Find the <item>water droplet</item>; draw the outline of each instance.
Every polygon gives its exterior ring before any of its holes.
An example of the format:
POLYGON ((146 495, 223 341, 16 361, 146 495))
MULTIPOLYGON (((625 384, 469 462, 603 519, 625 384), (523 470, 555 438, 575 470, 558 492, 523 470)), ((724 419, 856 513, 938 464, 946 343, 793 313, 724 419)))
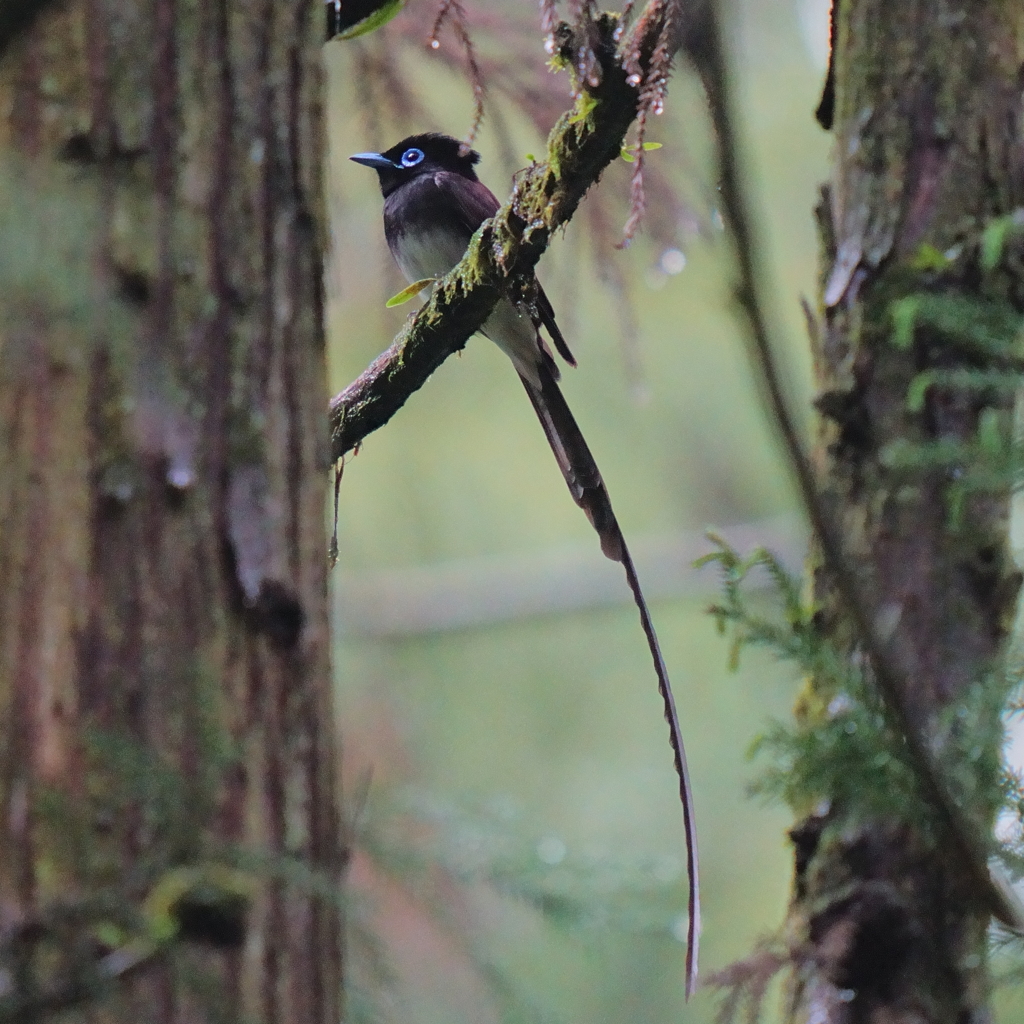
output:
POLYGON ((685 254, 677 248, 669 248, 664 251, 659 261, 661 269, 665 274, 674 275, 681 273, 686 266, 687 260, 685 254))
POLYGON ((627 77, 627 84, 634 87, 639 86, 642 80, 639 74, 634 73, 627 77))
POLYGON ((653 104, 652 108, 652 112, 657 116, 663 115, 664 109, 664 102, 660 99, 653 104))
POLYGON ((847 694, 843 693, 838 693, 830 702, 826 710, 831 718, 852 710, 854 706, 853 702, 847 694))
POLYGON ((549 36, 544 43, 544 50, 550 55, 554 55, 557 48, 556 43, 553 36, 549 36))
POLYGON ((539 859, 546 864, 554 866, 562 862, 567 854, 566 844, 558 838, 553 836, 542 838, 537 844, 536 851, 539 859))
POLYGON ((167 481, 170 486, 178 490, 187 490, 194 484, 194 474, 190 466, 182 464, 171 466, 167 476, 167 481))
POLYGON ((430 41, 431 48, 437 50, 440 46, 440 41, 435 38, 430 41))

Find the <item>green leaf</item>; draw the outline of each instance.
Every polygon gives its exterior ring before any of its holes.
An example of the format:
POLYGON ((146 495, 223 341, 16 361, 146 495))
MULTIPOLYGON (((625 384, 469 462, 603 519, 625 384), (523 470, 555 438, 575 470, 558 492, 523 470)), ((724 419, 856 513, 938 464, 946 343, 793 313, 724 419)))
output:
POLYGON ((578 98, 576 109, 568 120, 570 124, 577 123, 585 120, 601 101, 589 93, 583 91, 578 98))
POLYGON ((405 4, 406 0, 391 0, 362 20, 337 34, 334 38, 344 40, 356 38, 369 33, 384 25, 396 16, 405 4))
POLYGON ((998 411, 990 408, 984 410, 981 414, 979 421, 978 438, 981 450, 987 455, 994 459, 1001 455, 1004 447, 1004 441, 1000 415, 998 411))
POLYGON ((406 303, 412 299, 428 286, 436 282, 436 278, 427 278, 414 282, 401 291, 386 301, 385 308, 391 308, 406 303))
POLYGON ((915 323, 918 315, 919 303, 916 296, 910 296, 893 303, 890 310, 893 326, 892 344, 896 347, 903 350, 909 349, 913 341, 915 323))
POLYGON ((980 261, 983 270, 987 272, 993 271, 1000 262, 1007 237, 1014 226, 1016 218, 1012 215, 997 218, 990 222, 982 232, 980 251, 980 261))
MULTIPOLYGON (((638 146, 628 147, 623 146, 621 150, 621 158, 625 161, 631 163, 635 161, 638 150, 638 146)), ((656 142, 645 142, 642 146, 643 151, 653 151, 662 148, 663 144, 656 142)))
POLYGON ((921 412, 924 406, 925 398, 928 390, 935 381, 932 371, 924 371, 916 376, 908 389, 906 400, 907 410, 913 413, 921 412))
POLYGON ((112 949, 125 945, 130 939, 130 935, 121 927, 109 921, 98 921, 92 927, 92 933, 99 942, 112 949))
POLYGON ((722 552, 714 551, 706 554, 696 559, 692 563, 692 567, 696 569, 700 569, 714 562, 718 562, 722 561, 722 552))
POLYGON ((911 262, 912 269, 922 271, 942 271, 948 268, 952 262, 945 254, 929 243, 921 243, 911 262))

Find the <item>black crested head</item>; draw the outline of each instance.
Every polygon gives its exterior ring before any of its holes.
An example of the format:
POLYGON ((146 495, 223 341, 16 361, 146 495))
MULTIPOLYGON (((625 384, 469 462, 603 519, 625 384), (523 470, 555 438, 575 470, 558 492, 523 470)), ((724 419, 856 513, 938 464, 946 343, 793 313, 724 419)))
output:
POLYGON ((377 170, 382 191, 385 196, 417 177, 442 171, 455 173, 471 181, 478 181, 474 166, 480 159, 480 154, 471 149, 462 152, 463 145, 459 140, 440 133, 425 133, 408 137, 381 154, 361 153, 349 158, 377 170))

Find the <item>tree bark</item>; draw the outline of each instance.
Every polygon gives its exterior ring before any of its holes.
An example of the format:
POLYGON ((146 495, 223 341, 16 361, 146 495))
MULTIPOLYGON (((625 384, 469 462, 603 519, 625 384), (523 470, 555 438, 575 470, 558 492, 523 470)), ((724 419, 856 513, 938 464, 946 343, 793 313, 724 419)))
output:
MULTIPOLYGON (((980 255, 982 234, 993 219, 1012 213, 1024 200, 1020 53, 1024 51, 1024 9, 1002 0, 842 0, 836 12, 834 176, 821 204, 824 326, 815 346, 818 406, 824 417, 816 451, 823 496, 845 539, 846 557, 875 599, 875 623, 899 654, 909 721, 922 735, 982 833, 992 828, 1001 737, 997 710, 990 715, 977 748, 962 754, 981 686, 998 687, 1020 579, 1009 550, 1009 480, 977 486, 964 453, 981 451, 986 433, 1005 452, 1012 436, 1013 381, 984 387, 982 373, 1007 370, 1012 332, 986 350, 978 341, 980 319, 1024 308, 1024 273, 1017 253, 989 271, 980 255), (955 299, 964 315, 953 325, 927 313, 933 299, 955 299)), ((986 1019, 989 988, 986 934, 990 916, 939 834, 915 816, 824 791, 805 795, 795 830, 796 872, 789 924, 800 966, 789 1019, 825 1022, 960 1022, 986 1019)), ((849 659, 863 659, 824 565, 815 572, 819 628, 849 659)), ((798 713, 802 729, 826 728, 846 712, 846 695, 837 692, 834 678, 810 678, 798 713)))
POLYGON ((336 891, 344 866, 329 662, 324 519, 327 447, 322 278, 321 8, 304 0, 72 0, 50 6, 8 47, 0 67, 0 661, 0 1018, 21 1020, 80 999, 110 997, 110 1020, 330 1022, 341 1020, 341 930, 336 891))

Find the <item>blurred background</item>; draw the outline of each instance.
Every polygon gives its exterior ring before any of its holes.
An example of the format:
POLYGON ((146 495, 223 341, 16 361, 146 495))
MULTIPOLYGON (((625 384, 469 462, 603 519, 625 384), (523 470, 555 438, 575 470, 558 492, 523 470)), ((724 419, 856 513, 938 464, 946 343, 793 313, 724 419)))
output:
MULTIPOLYGON (((332 576, 348 814, 358 848, 352 871, 349 1016, 355 1020, 455 1021, 712 1021, 718 999, 706 989, 683 1005, 685 883, 683 833, 667 732, 646 645, 620 566, 605 560, 587 520, 571 500, 513 368, 495 346, 478 336, 349 461, 339 493, 339 564, 332 576)), ((746 796, 760 769, 746 751, 771 718, 788 716, 798 683, 793 668, 752 652, 730 673, 727 647, 705 610, 718 593, 715 572, 690 567, 710 547, 702 532, 715 526, 744 550, 765 543, 798 571, 806 530, 763 413, 728 297, 730 280, 699 85, 680 67, 663 116, 651 120, 652 214, 631 247, 615 249, 628 209, 630 166, 620 160, 540 263, 539 273, 580 366, 564 374, 565 394, 596 456, 647 590, 681 712, 694 788, 702 857, 704 976, 743 956, 783 921, 791 869, 786 810, 746 796)), ((412 307, 383 305, 403 284, 384 245, 376 175, 346 158, 430 128, 465 137, 473 120, 473 96, 450 25, 437 54, 427 43, 437 4, 417 0, 384 32, 327 47, 333 259, 328 274, 331 390, 344 388, 390 342, 412 307)), ((729 8, 730 39, 748 163, 791 389, 806 408, 811 370, 800 298, 816 296, 816 240, 812 210, 826 175, 830 139, 813 121, 827 58, 827 0, 745 0, 729 8)), ((481 178, 503 199, 513 170, 544 151, 545 114, 570 105, 565 74, 537 80, 549 96, 517 106, 508 99, 523 83, 495 88, 478 139, 481 178)), ((466 22, 481 61, 544 64, 537 6, 531 0, 466 0, 466 22)), ((765 1008, 776 1018, 775 988, 765 1008)))

